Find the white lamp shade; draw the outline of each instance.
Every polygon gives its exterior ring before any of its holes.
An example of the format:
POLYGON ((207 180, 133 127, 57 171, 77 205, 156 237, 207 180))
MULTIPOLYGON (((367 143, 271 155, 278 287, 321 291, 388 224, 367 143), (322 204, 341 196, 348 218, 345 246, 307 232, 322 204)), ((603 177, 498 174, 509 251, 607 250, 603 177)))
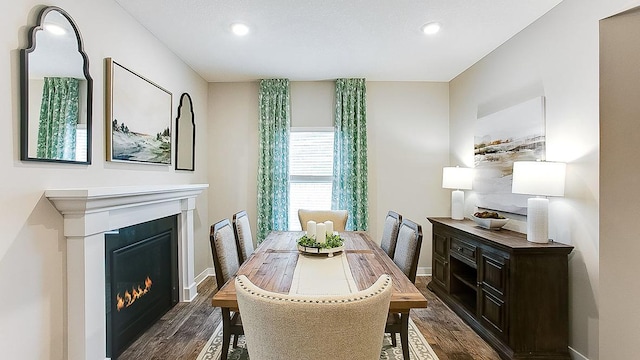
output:
POLYGON ((566 164, 557 162, 535 161, 517 161, 513 163, 513 172, 512 193, 545 196, 564 196, 566 164))
POLYGON ((443 178, 442 187, 450 189, 472 189, 473 172, 473 168, 449 167, 443 167, 443 178))

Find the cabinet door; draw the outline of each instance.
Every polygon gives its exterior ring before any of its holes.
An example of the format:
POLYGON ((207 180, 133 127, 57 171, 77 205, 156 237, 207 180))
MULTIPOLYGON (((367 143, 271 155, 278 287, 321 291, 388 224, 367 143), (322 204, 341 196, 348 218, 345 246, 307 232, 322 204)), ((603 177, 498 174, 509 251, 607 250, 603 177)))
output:
POLYGON ((479 274, 479 281, 480 289, 479 304, 478 308, 481 321, 484 327, 490 330, 501 338, 506 339, 508 328, 507 296, 508 278, 509 274, 508 269, 509 260, 506 254, 494 253, 484 249, 480 255, 479 274))
POLYGON ((432 279, 436 284, 444 289, 448 292, 450 291, 449 286, 449 263, 445 259, 441 259, 434 255, 432 266, 433 266, 432 271, 432 279))
POLYGON ((482 288, 481 287, 479 299, 479 319, 484 328, 488 329, 502 339, 506 340, 508 327, 506 306, 504 300, 494 295, 482 288))
POLYGON ((444 289, 448 292, 449 290, 449 264, 448 259, 449 237, 446 233, 434 232, 433 235, 433 244, 432 279, 436 284, 444 289))

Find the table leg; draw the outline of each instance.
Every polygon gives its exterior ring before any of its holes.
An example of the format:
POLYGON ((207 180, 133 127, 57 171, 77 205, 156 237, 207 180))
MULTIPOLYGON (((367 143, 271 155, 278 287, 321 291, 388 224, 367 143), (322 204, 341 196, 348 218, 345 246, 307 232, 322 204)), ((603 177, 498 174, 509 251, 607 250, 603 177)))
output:
POLYGON ((401 329, 400 334, 401 340, 401 344, 403 355, 404 360, 409 360, 408 336, 408 331, 409 313, 403 313, 399 316, 401 316, 401 329))
POLYGON ((227 308, 221 308, 222 314, 223 327, 223 331, 222 350, 220 360, 227 360, 228 350, 229 352, 229 346, 231 334, 231 321, 230 310, 227 308))

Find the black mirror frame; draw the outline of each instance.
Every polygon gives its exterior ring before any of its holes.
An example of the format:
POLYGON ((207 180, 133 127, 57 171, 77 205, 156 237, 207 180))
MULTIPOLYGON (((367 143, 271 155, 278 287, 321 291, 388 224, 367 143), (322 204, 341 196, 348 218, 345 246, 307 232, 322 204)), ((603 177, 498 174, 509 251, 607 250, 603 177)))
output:
POLYGON ((87 54, 84 51, 82 37, 75 22, 71 16, 61 8, 56 6, 47 6, 41 10, 38 16, 37 24, 30 29, 28 35, 28 47, 20 50, 20 84, 21 88, 20 92, 21 124, 21 132, 20 157, 22 161, 35 161, 60 163, 81 164, 90 165, 92 158, 92 94, 93 86, 92 79, 89 73, 89 62, 87 54), (51 11, 56 11, 65 17, 69 22, 75 33, 78 46, 78 51, 81 55, 83 59, 83 72, 87 82, 87 161, 62 160, 58 159, 42 159, 29 157, 28 150, 29 103, 28 98, 29 94, 28 83, 28 55, 34 51, 36 46, 36 33, 41 30, 44 30, 43 26, 46 15, 51 11))
MULTIPOLYGON (((195 171, 195 150, 196 130, 195 119, 192 100, 188 93, 183 93, 180 98, 175 125, 176 142, 175 163, 175 169, 178 170, 195 171), (193 127, 192 138, 191 161, 191 168, 180 168, 178 160, 179 152, 178 146, 179 146, 179 126, 182 115, 182 105, 185 98, 188 99, 190 108, 191 122, 193 127)), ((186 119, 182 119, 183 121, 186 119)))

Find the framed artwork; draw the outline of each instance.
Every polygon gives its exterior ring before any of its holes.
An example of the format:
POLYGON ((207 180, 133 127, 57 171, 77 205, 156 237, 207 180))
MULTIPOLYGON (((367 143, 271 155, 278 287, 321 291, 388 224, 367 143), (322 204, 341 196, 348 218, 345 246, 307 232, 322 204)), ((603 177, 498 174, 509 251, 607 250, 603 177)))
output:
POLYGON ((517 214, 526 215, 527 211, 527 196, 511 193, 513 164, 514 161, 545 159, 545 106, 544 97, 537 97, 511 107, 480 118, 476 122, 474 141, 474 162, 475 166, 473 188, 476 193, 478 207, 517 214))
POLYGON ((172 158, 171 154, 172 94, 165 89, 119 64, 110 58, 106 58, 106 94, 105 105, 106 109, 107 161, 115 161, 170 165, 172 158))

